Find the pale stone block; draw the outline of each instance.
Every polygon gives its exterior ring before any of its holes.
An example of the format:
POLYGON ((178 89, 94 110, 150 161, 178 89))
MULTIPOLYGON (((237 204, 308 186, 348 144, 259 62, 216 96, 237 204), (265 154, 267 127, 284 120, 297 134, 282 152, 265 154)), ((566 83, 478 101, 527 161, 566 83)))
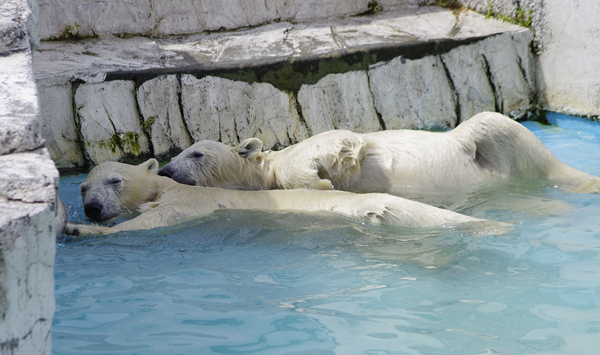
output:
POLYGON ((43 108, 40 113, 40 122, 41 134, 45 141, 45 145, 50 151, 52 158, 58 168, 70 168, 85 165, 85 159, 78 141, 77 129, 73 112, 73 99, 72 86, 70 82, 53 85, 47 81, 38 81, 40 105, 43 108))
POLYGON ((299 121, 294 101, 291 96, 278 90, 269 84, 261 83, 250 84, 243 82, 209 76, 201 79, 197 79, 191 75, 182 75, 181 81, 182 87, 182 103, 185 121, 194 141, 198 141, 206 139, 220 141, 227 144, 236 145, 242 140, 251 137, 260 138, 264 142, 267 149, 279 146, 287 146, 308 137, 306 129, 299 121))
POLYGON ((38 107, 37 91, 33 76, 31 53, 29 48, 6 56, 0 55, 0 97, 0 154, 24 151, 36 149, 42 145, 43 141, 39 132, 38 107))
POLYGON ((532 38, 532 31, 524 30, 519 32, 497 35, 470 45, 460 46, 443 55, 442 59, 447 68, 453 83, 458 100, 459 110, 459 122, 463 121, 482 111, 498 111, 516 118, 521 118, 531 107, 531 99, 535 94, 535 81, 532 55, 529 49, 532 38))
POLYGON ((305 124, 301 122, 297 110, 297 102, 291 93, 282 92, 271 85, 266 83, 255 83, 251 85, 250 97, 251 99, 249 109, 252 117, 246 137, 256 137, 261 139, 265 145, 265 149, 276 149, 289 146, 305 139, 309 137, 308 131, 305 124))
POLYGON ((593 0, 573 0, 569 1, 553 0, 546 0, 536 6, 541 7, 542 16, 539 24, 534 23, 536 34, 536 40, 541 46, 541 51, 536 58, 537 66, 537 81, 540 100, 547 109, 576 115, 600 117, 600 28, 598 19, 600 14, 600 2, 593 0))
POLYGON ((522 63, 510 33, 506 33, 485 39, 481 43, 481 49, 485 68, 490 73, 496 98, 496 104, 498 111, 504 114, 515 118, 519 118, 530 108, 531 104, 532 93, 523 68, 522 63))
POLYGON ((82 137, 85 143, 86 153, 91 161, 97 164, 110 160, 117 160, 126 156, 137 156, 150 153, 149 142, 142 128, 140 118, 137 110, 133 82, 117 80, 108 82, 87 84, 82 84, 76 89, 75 98, 76 112, 79 119, 82 137))
POLYGON ((53 201, 55 193, 52 189, 48 189, 48 185, 53 185, 58 178, 58 173, 54 164, 46 148, 30 152, 24 152, 11 154, 0 156, 0 199, 16 200, 31 203, 40 203, 53 201))
POLYGON ((222 28, 231 29, 250 26, 268 22, 278 18, 275 5, 271 1, 257 0, 196 0, 190 1, 179 0, 175 1, 153 1, 152 11, 155 18, 158 19, 154 33, 158 35, 180 34, 211 30, 218 30, 222 28))
POLYGON ((167 76, 161 76, 145 82, 137 89, 137 100, 143 122, 144 129, 150 137, 155 155, 160 155, 168 152, 173 149, 178 149, 182 150, 191 145, 191 139, 188 133, 183 120, 179 103, 179 99, 181 90, 179 80, 176 75, 169 75, 167 76))
POLYGON ((0 53, 21 51, 25 50, 34 49, 39 45, 39 38, 37 30, 38 13, 35 1, 29 0, 4 0, 0 2, 0 53))
POLYGON ((483 58, 481 54, 481 46, 478 42, 474 44, 458 47, 441 56, 443 62, 447 69, 453 84, 459 110, 459 123, 466 120, 478 113, 485 111, 495 111, 496 98, 486 71, 483 58))
POLYGON ((247 94, 250 84, 213 77, 206 77, 202 79, 198 79, 191 75, 186 75, 181 76, 182 94, 182 106, 185 122, 194 141, 209 140, 221 141, 230 144, 238 144, 239 142, 236 130, 236 122, 240 123, 240 128, 244 127, 244 122, 248 122, 250 113, 244 110, 249 106, 249 98, 247 94))
POLYGON ((344 129, 362 133, 373 132, 380 130, 381 126, 375 110, 373 99, 369 86, 368 77, 366 71, 355 71, 341 74, 329 74, 313 85, 303 85, 298 93, 298 101, 302 109, 303 116, 308 128, 313 135, 330 130, 339 129, 344 129))
MULTIPOLYGON (((242 28, 281 20, 297 22, 359 14, 373 8, 371 0, 346 1, 342 0, 295 0, 291 1, 269 0, 199 0, 186 1, 156 0, 151 1, 143 0, 100 2, 92 0, 38 0, 40 10, 39 29, 42 39, 64 36, 81 36, 86 37, 119 33, 153 35, 164 35, 194 33, 213 30, 242 28)), ((414 0, 395 2, 414 3, 414 0)))
POLYGON ((50 332, 54 309, 54 287, 53 262, 55 251, 54 214, 51 203, 30 203, 2 200, 0 204, 0 254, 0 341, 3 345, 2 350, 14 355, 50 354, 51 346, 50 332), (46 258, 49 262, 35 260, 43 247, 46 258))
POLYGON ((277 6, 277 11, 279 18, 286 19, 294 22, 301 21, 308 21, 318 19, 327 19, 353 14, 358 14, 366 11, 370 9, 369 4, 372 0, 357 0, 353 1, 335 0, 293 0, 284 2, 278 1, 272 1, 273 5, 277 6))
POLYGON ((383 64, 370 66, 368 74, 370 81, 370 85, 374 98, 376 110, 380 113, 386 129, 445 129, 454 127, 457 121, 454 98, 449 81, 442 63, 438 56, 429 56, 416 60, 409 60, 399 57, 383 64))
POLYGON ((523 72, 525 80, 527 81, 530 91, 535 98, 537 95, 536 70, 534 57, 531 50, 534 39, 534 33, 530 30, 524 30, 512 33, 512 39, 518 58, 518 63, 523 72))
POLYGON ((0 341, 3 353, 18 354, 50 354, 51 343, 50 334, 52 319, 54 312, 54 286, 53 267, 55 252, 55 217, 57 191, 59 175, 46 148, 31 152, 11 154, 0 156, 0 341))
POLYGON ((192 35, 188 41, 178 41, 171 39, 162 40, 159 44, 160 48, 167 53, 177 53, 186 52, 190 54, 196 62, 205 63, 227 62, 231 63, 260 60, 292 55, 294 44, 290 39, 290 33, 294 26, 289 23, 274 23, 250 29, 237 31, 236 33, 226 32, 205 33, 197 35, 192 35))

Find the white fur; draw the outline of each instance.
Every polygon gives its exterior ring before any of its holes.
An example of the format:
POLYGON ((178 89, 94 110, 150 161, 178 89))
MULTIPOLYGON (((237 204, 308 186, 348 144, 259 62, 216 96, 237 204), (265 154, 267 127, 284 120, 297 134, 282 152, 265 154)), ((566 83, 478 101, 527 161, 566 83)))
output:
POLYGON ((428 227, 466 223, 482 223, 498 227, 503 224, 482 220, 387 194, 358 194, 340 191, 296 190, 245 191, 229 189, 197 187, 180 184, 171 179, 146 172, 157 162, 153 158, 147 162, 136 166, 119 163, 103 163, 94 168, 84 183, 89 191, 97 189, 113 189, 104 183, 110 176, 127 176, 118 194, 107 194, 114 200, 105 202, 118 205, 126 201, 138 201, 128 207, 140 210, 141 214, 135 218, 112 227, 67 224, 66 233, 71 234, 104 234, 127 230, 148 229, 173 224, 186 218, 202 216, 221 208, 236 209, 282 210, 311 211, 329 211, 376 224, 380 223, 413 227, 428 227))
POLYGON ((280 151, 261 152, 262 142, 256 138, 246 139, 239 147, 229 148, 220 143, 209 141, 198 142, 173 159, 165 168, 173 172, 175 180, 197 185, 253 190, 305 188, 324 189, 337 189, 362 192, 389 192, 403 196, 418 196, 420 192, 424 193, 473 187, 481 183, 514 176, 546 179, 555 187, 576 192, 600 193, 600 178, 581 172, 562 163, 542 144, 536 136, 520 124, 498 113, 485 112, 474 116, 451 131, 442 133, 411 130, 384 131, 366 134, 359 134, 341 130, 325 132, 314 136, 280 151), (218 175, 192 168, 196 164, 186 159, 190 152, 203 150, 221 144, 223 153, 216 158, 207 156, 199 163, 218 167, 218 175))

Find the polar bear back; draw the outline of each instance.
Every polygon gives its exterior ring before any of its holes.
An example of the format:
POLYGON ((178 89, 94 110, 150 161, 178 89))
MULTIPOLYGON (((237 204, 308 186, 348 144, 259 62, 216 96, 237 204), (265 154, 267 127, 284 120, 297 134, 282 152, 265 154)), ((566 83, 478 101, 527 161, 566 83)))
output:
POLYGON ((310 188, 325 190, 338 189, 346 189, 356 183, 360 174, 364 151, 366 143, 362 135, 344 130, 335 130, 322 133, 307 139, 300 144, 289 147, 279 152, 274 152, 268 155, 268 161, 275 176, 279 189, 310 188))

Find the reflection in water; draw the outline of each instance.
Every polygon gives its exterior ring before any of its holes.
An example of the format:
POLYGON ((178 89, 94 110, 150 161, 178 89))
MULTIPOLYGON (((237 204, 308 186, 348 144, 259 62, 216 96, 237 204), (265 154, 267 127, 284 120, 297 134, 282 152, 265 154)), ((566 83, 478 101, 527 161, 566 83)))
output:
MULTIPOLYGON (((52 331, 54 354, 487 354, 593 354, 597 350, 600 325, 600 225, 600 196, 573 194, 548 188, 542 181, 512 181, 448 198, 430 198, 433 203, 478 217, 512 223, 514 228, 497 237, 467 228, 417 228, 375 227, 335 215, 311 213, 240 211, 218 211, 210 216, 173 227, 81 239, 65 238, 59 241, 55 267, 57 308, 52 331)), ((590 133, 526 123, 560 159, 584 171, 600 175, 600 140, 590 133)), ((84 176, 72 176, 61 179, 61 194, 71 219, 85 222, 77 186, 84 176)))

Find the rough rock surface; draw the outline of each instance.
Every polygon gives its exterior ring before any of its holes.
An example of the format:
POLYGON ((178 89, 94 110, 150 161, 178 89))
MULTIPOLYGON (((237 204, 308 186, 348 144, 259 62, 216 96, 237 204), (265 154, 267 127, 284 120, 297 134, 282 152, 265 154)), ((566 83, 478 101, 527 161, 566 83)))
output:
POLYGON ((137 90, 136 96, 143 122, 144 129, 150 138, 153 148, 154 155, 161 155, 173 150, 182 150, 191 145, 191 139, 186 126, 183 120, 179 102, 180 100, 181 88, 179 80, 176 75, 169 75, 155 78, 144 83, 137 90))
POLYGON ((52 80, 43 80, 38 82, 40 107, 44 108, 40 112, 40 123, 41 135, 45 140, 45 144, 52 153, 55 163, 59 166, 65 168, 71 168, 85 165, 85 157, 79 146, 80 140, 76 123, 73 113, 73 90, 70 82, 53 84, 52 80))
POLYGON ((386 129, 403 129, 412 128, 441 130, 454 127, 457 121, 454 97, 443 64, 438 56, 429 56, 416 60, 410 60, 400 57, 382 65, 375 65, 368 71, 376 108, 381 113, 386 129))
POLYGON ((520 17, 531 22, 531 28, 536 32, 535 47, 538 55, 535 57, 537 88, 540 104, 549 110, 584 116, 600 118, 600 76, 598 63, 600 63, 600 26, 598 20, 600 13, 600 2, 593 0, 574 0, 570 1, 556 0, 460 0, 461 3, 480 13, 511 19, 520 17))
POLYGON ((21 50, 8 51, 5 56, 0 55, 0 103, 0 118, 3 127, 0 131, 0 154, 5 154, 36 149, 42 145, 42 137, 39 132, 38 105, 37 92, 33 74, 31 52, 28 47, 21 50))
POLYGON ((118 33, 157 36, 194 33, 224 29, 234 29, 255 26, 266 23, 285 21, 302 22, 351 15, 405 5, 419 5, 432 3, 428 0, 386 0, 375 3, 370 0, 345 1, 341 0, 293 0, 289 1, 267 0, 201 0, 181 1, 159 0, 150 1, 140 0, 133 0, 125 2, 100 2, 92 0, 38 0, 40 9, 39 27, 41 38, 46 39, 56 37, 88 37, 118 33), (375 9, 378 4, 380 8, 375 9))
POLYGON ((375 108, 372 95, 369 86, 369 81, 366 71, 355 71, 342 74, 329 74, 314 85, 303 85, 298 93, 298 100, 301 106, 304 119, 312 135, 334 129, 344 129, 359 132, 374 132, 382 129, 375 108))
POLYGON ((261 83, 252 84, 215 77, 208 77, 197 79, 191 75, 182 75, 182 102, 184 118, 195 142, 205 139, 216 140, 233 145, 239 144, 241 140, 250 137, 260 138, 264 142, 267 149, 280 146, 288 146, 308 137, 306 127, 299 120, 294 99, 287 94, 278 90, 269 84, 261 83))
POLYGON ((85 143, 85 151, 90 160, 95 163, 99 163, 110 160, 115 160, 127 156, 136 156, 150 152, 148 139, 142 128, 135 97, 133 81, 122 81, 118 80, 100 83, 82 84, 76 89, 75 96, 76 113, 80 123, 82 136, 85 143))
POLYGON ((44 141, 40 132, 39 108, 36 84, 34 80, 32 62, 32 49, 37 46, 36 24, 35 2, 31 3, 26 0, 6 0, 0 2, 0 353, 14 355, 51 354, 51 325, 54 312, 54 282, 53 271, 55 248, 55 224, 58 172, 47 149, 43 147, 44 141))

